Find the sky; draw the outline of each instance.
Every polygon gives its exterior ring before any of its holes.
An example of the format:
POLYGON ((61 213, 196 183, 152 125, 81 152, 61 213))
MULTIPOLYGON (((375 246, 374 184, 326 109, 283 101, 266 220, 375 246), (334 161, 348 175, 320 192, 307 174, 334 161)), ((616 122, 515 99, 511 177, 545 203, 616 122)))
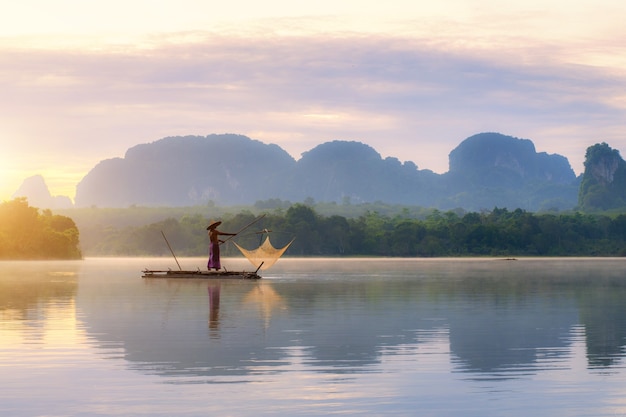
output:
POLYGON ((626 3, 621 0, 445 0, 431 1, 405 0, 308 0, 224 1, 201 0, 0 0, 0 201, 9 200, 25 178, 42 174, 52 194, 74 197, 76 185, 99 161, 123 156, 128 148, 172 136, 236 133, 267 143, 277 144, 297 159, 318 145, 335 140, 359 141, 373 147, 383 158, 394 157, 441 174, 448 170, 448 154, 466 138, 481 132, 496 132, 533 141, 537 151, 566 156, 577 175, 582 172, 586 148, 602 141, 623 154, 626 150, 626 3))

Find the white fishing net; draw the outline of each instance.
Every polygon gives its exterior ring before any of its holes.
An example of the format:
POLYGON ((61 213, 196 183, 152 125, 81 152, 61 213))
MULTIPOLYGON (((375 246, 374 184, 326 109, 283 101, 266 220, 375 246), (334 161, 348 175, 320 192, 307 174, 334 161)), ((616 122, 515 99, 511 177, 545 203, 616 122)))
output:
POLYGON ((248 250, 243 248, 233 241, 235 245, 252 264, 255 268, 259 268, 262 270, 266 270, 272 266, 284 253, 293 241, 293 239, 285 246, 281 248, 276 248, 271 244, 269 236, 267 236, 263 243, 256 249, 252 250, 248 250))

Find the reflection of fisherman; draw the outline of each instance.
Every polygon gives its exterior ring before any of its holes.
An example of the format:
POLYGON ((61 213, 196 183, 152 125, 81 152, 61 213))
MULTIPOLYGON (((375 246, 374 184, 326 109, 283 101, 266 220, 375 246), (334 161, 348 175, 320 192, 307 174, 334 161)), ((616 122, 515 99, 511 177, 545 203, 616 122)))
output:
POLYGON ((209 317, 209 329, 217 329, 219 326, 219 315, 220 293, 220 287, 219 283, 215 285, 209 285, 208 289, 210 310, 209 317))
POLYGON ((209 253, 209 258, 207 266, 208 270, 214 269, 217 270, 221 269, 220 254, 220 249, 219 245, 225 241, 219 239, 220 235, 234 236, 234 233, 227 233, 217 230, 217 226, 218 226, 223 222, 219 221, 210 224, 207 228, 210 240, 209 253))

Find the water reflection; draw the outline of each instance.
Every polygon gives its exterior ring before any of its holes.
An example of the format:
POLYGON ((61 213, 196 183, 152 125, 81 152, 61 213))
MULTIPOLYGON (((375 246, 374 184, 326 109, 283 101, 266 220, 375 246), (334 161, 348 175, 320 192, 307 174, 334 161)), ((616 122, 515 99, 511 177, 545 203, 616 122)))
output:
POLYGON ((74 298, 77 288, 76 265, 72 265, 49 263, 40 263, 35 265, 36 267, 25 272, 22 267, 23 263, 15 262, 6 262, 2 264, 3 271, 0 277, 0 311, 6 314, 10 311, 16 315, 15 319, 25 319, 30 314, 34 312, 34 307, 41 303, 47 303, 53 300, 74 298))
POLYGON ((624 356, 624 347, 626 343, 626 327, 624 323, 626 315, 626 288, 621 279, 605 283, 599 287, 590 287, 585 291, 581 291, 577 298, 580 316, 580 321, 586 330, 585 335, 587 350, 587 356, 589 367, 595 369, 609 368, 620 364, 624 356))
POLYGON ((310 261, 289 262, 261 281, 141 280, 134 266, 84 267, 41 264, 26 271, 6 264, 0 280, 0 329, 25 329, 22 337, 37 337, 32 328, 42 325, 51 305, 76 315, 92 341, 102 347, 121 346, 125 362, 134 370, 184 381, 195 376, 214 382, 242 382, 254 377, 290 372, 303 367, 314 372, 345 377, 355 373, 388 373, 394 357, 402 358, 405 371, 422 372, 436 356, 438 367, 447 362, 450 371, 474 380, 520 378, 557 368, 568 369, 582 343, 589 370, 618 372, 622 367, 626 342, 626 290, 623 260, 451 261, 427 262, 358 260, 321 266, 310 261))
POLYGON ((445 351, 454 370, 479 379, 517 377, 564 365, 572 355, 572 347, 584 334, 589 369, 621 366, 626 335, 626 310, 624 277, 614 265, 564 263, 520 262, 505 265, 491 261, 478 263, 439 264, 418 270, 386 263, 360 266, 355 262, 351 273, 333 270, 309 275, 287 270, 259 282, 182 280, 150 280, 123 284, 123 294, 114 292, 108 297, 95 297, 90 286, 81 284, 79 300, 90 330, 103 343, 121 343, 124 347, 127 361, 143 372, 167 376, 199 376, 208 377, 257 375, 285 372, 296 364, 324 373, 385 372, 384 359, 391 355, 412 353, 416 368, 422 351, 437 346, 442 349, 441 338, 446 337, 445 351), (110 309, 114 299, 122 307, 110 309))
POLYGON ((287 306, 284 300, 273 288, 268 282, 264 285, 256 285, 244 296, 243 303, 249 308, 256 308, 260 316, 263 320, 264 330, 269 327, 272 315, 275 310, 283 310, 287 308, 287 306))
POLYGON ((220 293, 221 285, 218 281, 218 283, 209 283, 208 287, 209 301, 209 308, 210 312, 209 317, 209 328, 212 330, 219 330, 219 319, 220 297, 220 293))
POLYGON ((3 262, 0 278, 0 329, 2 333, 0 340, 19 340, 23 343, 42 343, 49 333, 52 320, 73 319, 75 314, 74 303, 78 287, 77 276, 77 263, 38 262, 26 271, 22 268, 23 262, 3 262))

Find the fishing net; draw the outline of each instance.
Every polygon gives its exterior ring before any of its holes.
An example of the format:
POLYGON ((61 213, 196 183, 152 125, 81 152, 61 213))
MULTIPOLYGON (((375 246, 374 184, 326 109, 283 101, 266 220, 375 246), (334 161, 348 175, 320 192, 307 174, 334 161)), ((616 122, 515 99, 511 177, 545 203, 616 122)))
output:
POLYGON ((276 248, 271 244, 269 236, 267 236, 264 242, 257 249, 249 250, 243 248, 233 241, 235 245, 241 252, 252 264, 255 268, 259 268, 262 270, 266 270, 272 266, 284 253, 293 241, 293 239, 285 246, 281 248, 276 248))

